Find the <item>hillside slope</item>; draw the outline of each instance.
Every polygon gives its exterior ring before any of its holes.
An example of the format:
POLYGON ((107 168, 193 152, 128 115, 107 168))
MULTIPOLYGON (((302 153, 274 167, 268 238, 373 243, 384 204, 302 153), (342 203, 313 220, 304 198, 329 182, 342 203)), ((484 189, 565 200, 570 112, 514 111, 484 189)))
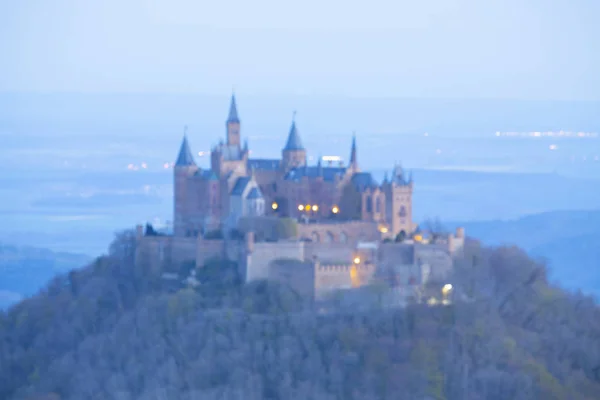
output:
POLYGON ((56 275, 84 265, 90 261, 90 257, 78 254, 53 252, 49 250, 32 247, 22 247, 12 246, 0 243, 0 309, 4 308, 26 296, 33 295, 51 279, 56 275))
POLYGON ((52 393, 55 399, 264 399, 464 399, 468 392, 471 399, 595 399, 600 395, 600 309, 590 298, 567 294, 547 284, 544 269, 516 248, 486 249, 470 242, 452 280, 456 298, 469 299, 447 307, 412 306, 395 310, 376 308, 366 312, 341 309, 325 314, 313 312, 306 302, 287 288, 264 282, 241 285, 233 264, 213 263, 196 271, 202 283, 197 289, 184 288, 166 293, 159 277, 154 271, 132 265, 135 246, 132 232, 119 237, 111 247, 110 255, 96 260, 88 268, 54 279, 43 292, 0 314, 0 399, 44 399, 52 393))
POLYGON ((459 226, 465 227, 467 234, 479 240, 488 245, 513 245, 517 244, 532 256, 542 258, 547 262, 551 273, 551 279, 558 282, 566 288, 573 290, 580 289, 588 293, 600 296, 600 222, 600 211, 562 211, 550 212, 527 216, 519 219, 505 221, 451 222, 444 225, 448 228, 453 229, 459 226))

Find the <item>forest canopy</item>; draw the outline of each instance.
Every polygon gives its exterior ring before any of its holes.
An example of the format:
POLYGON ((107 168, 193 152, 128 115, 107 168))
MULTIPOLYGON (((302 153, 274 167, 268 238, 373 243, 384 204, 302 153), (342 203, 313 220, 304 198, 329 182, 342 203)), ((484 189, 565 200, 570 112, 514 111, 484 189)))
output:
POLYGON ((234 265, 214 261, 196 273, 201 285, 166 291, 159 273, 134 264, 135 238, 131 231, 117 236, 108 255, 95 260, 91 265, 53 279, 43 291, 0 314, 0 399, 119 399, 345 399, 600 399, 600 311, 593 299, 549 285, 545 267, 515 247, 485 248, 476 242, 469 241, 450 278, 456 300, 452 305, 432 307, 418 303, 402 309, 372 309, 367 312, 341 308, 320 314, 289 287, 262 281, 242 285, 234 265))

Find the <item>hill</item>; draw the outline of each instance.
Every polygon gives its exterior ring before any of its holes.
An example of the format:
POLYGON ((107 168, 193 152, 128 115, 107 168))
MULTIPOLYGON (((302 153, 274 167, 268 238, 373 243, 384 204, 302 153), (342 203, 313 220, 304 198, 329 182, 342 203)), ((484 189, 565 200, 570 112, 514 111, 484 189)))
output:
POLYGON ((475 237, 488 245, 512 245, 517 244, 529 253, 532 257, 543 258, 548 264, 551 274, 551 279, 561 283, 564 287, 574 290, 580 289, 600 297, 600 249, 597 244, 600 237, 600 210, 592 211, 559 211, 536 214, 517 219, 502 221, 454 222, 443 224, 448 228, 453 229, 458 226, 463 226, 469 236, 475 237))
POLYGON ((42 248, 12 246, 0 243, 0 309, 4 308, 26 296, 33 295, 51 279, 56 275, 82 266, 90 261, 90 257, 84 255, 61 252, 54 252, 42 248))
POLYGON ((544 267, 529 259, 523 251, 510 247, 488 249, 470 241, 452 279, 455 303, 449 306, 431 307, 415 304, 403 309, 375 308, 365 311, 335 307, 326 313, 316 312, 291 289, 261 281, 242 286, 234 265, 215 262, 197 270, 200 287, 166 291, 159 273, 133 264, 135 244, 132 233, 125 233, 116 239, 108 256, 96 259, 89 267, 55 278, 43 291, 0 314, 0 399, 218 399, 379 399, 518 399, 595 399, 600 393, 600 308, 588 297, 563 291, 547 283, 544 267))

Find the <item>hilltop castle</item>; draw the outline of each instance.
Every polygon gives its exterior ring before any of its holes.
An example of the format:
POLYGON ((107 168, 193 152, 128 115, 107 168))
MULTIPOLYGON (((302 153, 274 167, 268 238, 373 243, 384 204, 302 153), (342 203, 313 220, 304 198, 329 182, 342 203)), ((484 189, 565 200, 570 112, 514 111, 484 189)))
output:
POLYGON ((452 267, 452 258, 463 246, 465 237, 463 228, 452 234, 427 236, 426 232, 417 231, 412 219, 413 180, 397 165, 380 185, 369 172, 362 172, 359 166, 356 136, 352 137, 348 164, 324 165, 320 158, 316 165, 307 166, 307 151, 304 147, 295 120, 293 120, 280 159, 251 159, 247 140, 242 146, 240 121, 235 96, 232 96, 226 126, 226 139, 211 149, 210 170, 198 167, 185 134, 174 167, 174 228, 172 234, 157 233, 150 225, 137 227, 136 261, 162 273, 166 279, 180 279, 175 272, 186 262, 201 268, 216 259, 235 262, 246 282, 262 279, 284 282, 315 299, 322 298, 333 291, 360 287, 376 281, 387 283, 389 297, 394 304, 400 304, 410 297, 414 298, 429 280, 442 281, 452 267))
MULTIPOLYGON (((412 201, 413 183, 411 178, 406 176, 400 166, 394 167, 391 178, 379 184, 370 173, 361 171, 359 166, 357 143, 354 135, 349 151, 350 155, 348 165, 324 165, 320 158, 316 165, 307 166, 307 151, 303 145, 297 125, 293 119, 280 159, 251 159, 247 140, 242 146, 241 125, 235 95, 232 95, 226 126, 226 138, 211 150, 211 169, 203 169, 197 166, 186 135, 184 136, 174 168, 175 195, 174 200, 174 235, 180 237, 201 235, 211 231, 222 229, 228 231, 237 227, 240 218, 251 216, 271 216, 288 217, 316 222, 361 221, 375 226, 374 230, 394 238, 398 235, 407 237, 413 232, 412 213, 412 201)), ((314 241, 348 241, 352 233, 338 230, 337 234, 331 231, 320 234, 318 229, 309 238, 314 241)))

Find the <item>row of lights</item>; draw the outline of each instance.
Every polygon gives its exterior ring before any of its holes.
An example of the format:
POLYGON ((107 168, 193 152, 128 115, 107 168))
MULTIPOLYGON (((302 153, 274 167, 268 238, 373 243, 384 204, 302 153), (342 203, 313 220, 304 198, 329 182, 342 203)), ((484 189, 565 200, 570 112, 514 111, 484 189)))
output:
MULTIPOLYGON (((313 212, 317 212, 319 210, 319 206, 317 205, 311 205, 309 204, 305 205, 301 204, 296 208, 300 211, 304 211, 308 212, 312 210, 313 212)), ((340 210, 338 206, 333 206, 331 210, 333 214, 338 214, 340 210)), ((271 206, 272 210, 276 210, 280 207, 279 206, 277 202, 273 202, 271 206)))

